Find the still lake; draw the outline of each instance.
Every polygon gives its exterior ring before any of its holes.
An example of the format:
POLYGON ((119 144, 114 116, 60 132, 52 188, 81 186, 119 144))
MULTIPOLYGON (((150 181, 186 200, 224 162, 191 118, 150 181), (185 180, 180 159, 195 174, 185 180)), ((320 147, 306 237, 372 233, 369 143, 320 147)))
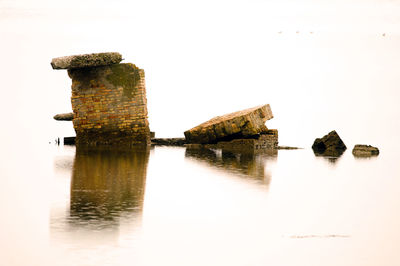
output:
POLYGON ((356 159, 348 149, 340 158, 315 157, 311 149, 295 150, 279 150, 276 154, 244 155, 209 151, 194 151, 179 147, 154 147, 148 150, 114 151, 76 151, 74 147, 49 145, 49 155, 53 161, 54 174, 51 179, 51 194, 48 198, 49 214, 49 253, 58 254, 53 258, 61 265, 286 265, 383 265, 398 265, 400 258, 397 247, 400 243, 400 235, 398 210, 400 203, 400 180, 396 174, 400 170, 393 153, 383 153, 377 157, 356 159))

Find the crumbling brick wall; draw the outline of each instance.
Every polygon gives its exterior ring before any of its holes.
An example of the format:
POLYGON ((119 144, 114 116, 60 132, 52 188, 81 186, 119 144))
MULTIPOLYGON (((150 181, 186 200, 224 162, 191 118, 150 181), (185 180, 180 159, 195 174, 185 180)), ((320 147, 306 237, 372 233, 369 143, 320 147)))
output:
POLYGON ((72 81, 72 95, 71 100, 74 116, 73 123, 76 134, 76 144, 97 145, 150 145, 150 134, 148 120, 144 70, 138 68, 133 64, 128 63, 126 64, 117 64, 106 66, 73 69, 69 69, 68 73, 72 81))

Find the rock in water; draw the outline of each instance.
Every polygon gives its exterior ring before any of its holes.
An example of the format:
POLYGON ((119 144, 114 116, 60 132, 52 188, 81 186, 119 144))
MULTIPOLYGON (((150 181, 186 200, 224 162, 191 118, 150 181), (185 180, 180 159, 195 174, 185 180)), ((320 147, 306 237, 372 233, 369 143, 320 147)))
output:
POLYGON ((75 145, 75 143, 76 137, 64 137, 64 145, 75 145))
POLYGON ((332 156, 340 156, 347 148, 346 146, 339 136, 335 130, 333 131, 321 138, 317 138, 314 142, 312 146, 312 150, 313 149, 315 154, 319 155, 332 156))
POLYGON ((53 118, 58 121, 72 121, 73 119, 73 113, 71 112, 72 113, 68 113, 58 114, 53 117, 53 118))
POLYGON ((269 105, 267 104, 228 114, 222 116, 218 116, 191 129, 184 132, 187 143, 198 143, 203 144, 242 138, 253 136, 259 134, 268 130, 265 124, 266 121, 273 118, 273 115, 269 105))
POLYGON ((115 52, 111 52, 107 53, 97 53, 77 55, 69 56, 54 58, 52 60, 51 65, 53 69, 69 69, 82 68, 91 67, 104 66, 121 63, 122 59, 122 54, 115 52))
POLYGON ((379 154, 379 149, 370 145, 364 145, 358 144, 353 148, 352 152, 354 156, 359 157, 365 157, 377 155, 379 154))

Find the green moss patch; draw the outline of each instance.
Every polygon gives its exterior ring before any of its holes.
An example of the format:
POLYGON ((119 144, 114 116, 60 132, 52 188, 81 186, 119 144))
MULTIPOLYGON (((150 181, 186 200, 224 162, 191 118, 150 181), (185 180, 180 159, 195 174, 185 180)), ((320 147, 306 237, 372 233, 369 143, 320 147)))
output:
POLYGON ((80 69, 72 69, 68 70, 68 73, 70 77, 71 77, 73 81, 78 81, 79 83, 79 89, 87 89, 96 86, 98 82, 99 72, 99 68, 82 68, 80 69))
POLYGON ((133 64, 128 63, 126 64, 119 64, 110 66, 111 70, 110 74, 106 76, 106 80, 116 87, 123 87, 123 95, 129 98, 134 97, 140 82, 140 69, 133 64))

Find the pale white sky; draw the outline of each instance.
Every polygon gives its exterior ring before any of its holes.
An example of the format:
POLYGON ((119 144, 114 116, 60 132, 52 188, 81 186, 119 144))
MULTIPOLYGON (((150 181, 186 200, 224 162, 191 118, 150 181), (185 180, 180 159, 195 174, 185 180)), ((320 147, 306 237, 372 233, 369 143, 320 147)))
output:
POLYGON ((378 143, 383 131, 389 134, 399 127, 394 122, 400 116, 397 106, 400 60, 400 5, 398 1, 280 1, 276 0, 222 1, 47 1, 36 1, 0 1, 1 64, 0 71, 7 74, 3 81, 9 96, 2 106, 5 111, 12 110, 13 121, 24 120, 28 112, 34 114, 35 119, 16 126, 30 129, 33 141, 40 136, 73 135, 72 125, 53 122, 51 117, 57 113, 70 111, 70 80, 65 71, 53 71, 49 63, 53 57, 91 52, 120 51, 127 62, 133 62, 145 70, 150 124, 159 137, 183 136, 184 131, 214 116, 269 102, 276 117, 266 125, 280 130, 281 144, 309 146, 316 137, 335 128, 351 142, 378 143))

